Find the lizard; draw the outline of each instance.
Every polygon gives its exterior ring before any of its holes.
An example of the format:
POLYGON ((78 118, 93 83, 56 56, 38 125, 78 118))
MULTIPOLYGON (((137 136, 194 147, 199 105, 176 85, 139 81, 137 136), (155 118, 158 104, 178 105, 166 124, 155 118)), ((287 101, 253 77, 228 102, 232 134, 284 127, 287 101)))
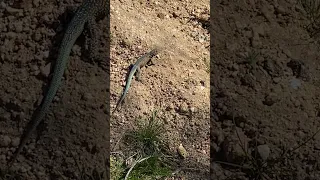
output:
POLYGON ((159 48, 156 48, 154 49, 140 57, 135 63, 136 64, 131 65, 131 69, 127 79, 126 85, 124 90, 121 96, 116 105, 116 107, 112 113, 112 114, 117 110, 119 106, 122 102, 124 99, 130 87, 131 82, 133 78, 134 74, 136 74, 136 77, 139 82, 140 80, 140 68, 141 68, 147 65, 148 62, 150 62, 152 57, 158 54, 159 50, 159 48))
POLYGON ((69 60, 69 56, 72 48, 78 38, 82 33, 86 26, 86 24, 90 31, 94 31, 95 22, 98 17, 103 17, 107 15, 107 0, 84 0, 81 6, 77 10, 68 25, 61 43, 57 58, 53 72, 52 78, 47 92, 42 100, 41 104, 34 113, 29 124, 27 125, 31 126, 25 129, 21 138, 20 143, 18 147, 14 153, 12 157, 8 167, 10 168, 21 152, 33 132, 43 119, 45 116, 51 104, 60 85, 66 68, 69 60))

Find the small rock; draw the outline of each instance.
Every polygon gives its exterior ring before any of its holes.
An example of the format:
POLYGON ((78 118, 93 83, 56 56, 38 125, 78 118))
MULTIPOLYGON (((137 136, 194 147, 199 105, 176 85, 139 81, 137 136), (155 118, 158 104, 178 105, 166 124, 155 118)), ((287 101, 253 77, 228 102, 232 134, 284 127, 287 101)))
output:
POLYGON ((293 102, 295 107, 299 107, 301 104, 299 100, 294 100, 293 102))
POLYGON ((38 66, 34 65, 33 64, 30 68, 32 72, 38 71, 39 70, 38 66))
POLYGON ((233 124, 232 120, 224 120, 222 124, 222 128, 226 128, 234 126, 233 125, 233 124))
POLYGON ((174 13, 173 11, 172 16, 175 18, 179 17, 179 13, 175 12, 174 13))
POLYGON ((264 144, 266 145, 259 145, 257 148, 257 150, 262 160, 264 161, 268 159, 270 153, 270 149, 268 145, 264 144))
POLYGON ((181 104, 179 108, 180 112, 184 113, 188 112, 188 106, 185 102, 181 104))
POLYGON ((50 57, 49 56, 49 51, 44 51, 43 53, 43 57, 46 58, 50 57))
POLYGON ((281 80, 282 79, 278 77, 274 77, 276 78, 273 78, 273 82, 276 84, 278 84, 281 80))
POLYGON ((181 143, 178 148, 178 151, 179 155, 183 157, 184 158, 185 158, 189 155, 188 154, 186 150, 181 143))
POLYGON ((239 72, 237 71, 235 71, 231 73, 231 77, 235 78, 238 77, 239 72))
POLYGON ((33 35, 33 39, 37 42, 39 42, 41 40, 42 36, 40 32, 38 31, 36 31, 33 35))
POLYGON ((231 68, 232 68, 233 71, 238 71, 239 69, 239 65, 237 64, 233 64, 231 68))
POLYGON ((235 23, 237 30, 241 31, 240 30, 246 27, 245 26, 243 23, 242 23, 238 21, 235 22, 235 23))
POLYGON ((202 43, 205 41, 205 37, 201 35, 202 36, 197 37, 200 39, 198 40, 201 44, 202 43))
POLYGON ((84 93, 82 97, 83 100, 88 101, 92 99, 92 95, 89 93, 84 93))
POLYGON ((261 11, 260 9, 261 12, 264 16, 269 22, 272 22, 272 13, 268 8, 267 6, 262 6, 261 11))
POLYGON ((305 137, 305 133, 303 131, 299 130, 296 132, 295 133, 295 134, 298 138, 303 139, 305 137))
POLYGON ((19 169, 19 172, 24 173, 28 172, 27 171, 27 168, 23 166, 22 165, 19 169))
POLYGON ((165 15, 162 13, 158 13, 157 16, 158 18, 163 19, 165 18, 165 15))
POLYGON ((75 44, 72 48, 72 49, 71 53, 74 55, 82 56, 81 55, 81 47, 80 46, 75 44))
POLYGON ((256 38, 255 36, 249 40, 251 40, 251 46, 254 47, 259 47, 263 44, 262 43, 259 37, 257 36, 256 38))
POLYGON ((220 151, 220 149, 218 145, 215 143, 214 142, 210 143, 211 145, 211 149, 215 150, 214 151, 215 153, 216 151, 216 153, 220 151))
POLYGON ((2 154, 1 156, 0 154, 0 160, 2 161, 6 160, 6 155, 2 154))
POLYGON ((51 68, 51 63, 49 63, 45 66, 42 66, 40 69, 41 75, 45 77, 46 78, 49 76, 51 68))
POLYGON ((18 146, 20 142, 20 138, 18 137, 14 138, 13 138, 11 142, 11 144, 13 147, 17 147, 18 146))
POLYGON ((8 147, 10 145, 11 141, 10 137, 8 136, 0 136, 0 146, 3 147, 8 147))
POLYGON ((292 52, 291 54, 290 50, 286 49, 281 50, 284 51, 282 52, 288 56, 286 57, 292 58, 292 52))
POLYGON ((290 87, 296 90, 301 86, 301 81, 299 79, 295 78, 294 78, 290 80, 290 87))
POLYGON ((277 102, 278 101, 278 97, 277 97, 276 93, 270 93, 270 94, 266 96, 264 102, 263 100, 263 104, 268 105, 266 106, 271 106, 277 102))
POLYGON ((259 36, 264 36, 265 34, 265 32, 263 26, 259 25, 261 26, 258 26, 252 27, 253 36, 259 37, 257 36, 261 35, 259 36))
POLYGON ((18 33, 22 32, 23 28, 22 22, 18 22, 13 25, 15 25, 15 29, 17 33, 18 33))
POLYGON ((296 5, 295 8, 296 11, 299 12, 304 12, 303 6, 302 8, 300 5, 296 5))
POLYGON ((246 86, 253 87, 255 87, 256 80, 256 76, 255 78, 252 74, 245 74, 245 76, 241 78, 241 83, 246 86))
POLYGON ((170 110, 174 109, 174 105, 171 103, 169 104, 168 105, 166 109, 169 110, 170 110))
POLYGON ((284 7, 280 6, 277 6, 279 7, 275 7, 277 8, 275 9, 278 14, 285 14, 285 10, 284 7))
POLYGON ((40 0, 33 0, 33 5, 34 7, 38 7, 40 3, 40 0))
POLYGON ((33 142, 31 143, 27 146, 29 151, 32 150, 34 150, 36 148, 36 144, 37 143, 33 142))

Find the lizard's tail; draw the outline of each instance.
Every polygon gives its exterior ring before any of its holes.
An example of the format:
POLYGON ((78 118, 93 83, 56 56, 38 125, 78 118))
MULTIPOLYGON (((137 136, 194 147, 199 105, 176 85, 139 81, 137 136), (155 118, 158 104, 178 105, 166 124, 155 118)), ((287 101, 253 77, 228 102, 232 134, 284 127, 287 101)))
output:
MULTIPOLYGON (((53 75, 48 91, 41 104, 32 117, 32 121, 28 125, 23 135, 18 148, 15 152, 9 164, 9 169, 25 145, 28 139, 32 133, 43 119, 47 112, 53 99, 54 98, 59 86, 60 86, 62 77, 63 77, 64 71, 68 62, 69 55, 71 51, 72 47, 76 40, 80 35, 84 27, 84 25, 87 20, 86 15, 84 18, 82 14, 86 14, 87 9, 85 5, 84 8, 80 8, 78 13, 76 13, 74 17, 68 26, 61 44, 57 60, 55 64, 53 75)), ((85 2, 91 2, 90 0, 85 2)))
POLYGON ((31 119, 32 119, 25 130, 20 141, 19 147, 18 148, 13 155, 11 160, 9 162, 9 168, 10 168, 21 152, 23 148, 26 144, 30 136, 36 128, 44 118, 50 106, 50 105, 54 98, 59 86, 60 86, 62 77, 63 77, 64 71, 66 66, 68 62, 68 57, 71 51, 71 47, 72 47, 68 41, 69 40, 73 38, 70 38, 70 34, 66 33, 66 34, 63 40, 55 66, 52 79, 48 90, 38 109, 35 111, 31 119))
POLYGON ((64 69, 59 69, 62 67, 58 67, 61 65, 56 65, 58 66, 54 73, 53 78, 50 84, 50 86, 47 93, 39 107, 34 113, 32 117, 32 121, 27 125, 20 141, 19 147, 18 148, 13 155, 13 156, 9 163, 10 168, 18 156, 21 152, 24 146, 26 145, 27 141, 33 132, 40 123, 45 116, 47 112, 61 82, 61 79, 63 75, 64 69))

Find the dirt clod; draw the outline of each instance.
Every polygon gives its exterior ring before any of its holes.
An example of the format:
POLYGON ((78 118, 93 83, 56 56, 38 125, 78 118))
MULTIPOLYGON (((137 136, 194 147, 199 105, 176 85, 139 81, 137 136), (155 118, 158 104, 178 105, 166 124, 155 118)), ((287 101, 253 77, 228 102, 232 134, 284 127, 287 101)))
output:
POLYGON ((0 146, 3 147, 8 147, 9 146, 11 142, 11 138, 8 136, 3 135, 1 136, 0 137, 0 146))

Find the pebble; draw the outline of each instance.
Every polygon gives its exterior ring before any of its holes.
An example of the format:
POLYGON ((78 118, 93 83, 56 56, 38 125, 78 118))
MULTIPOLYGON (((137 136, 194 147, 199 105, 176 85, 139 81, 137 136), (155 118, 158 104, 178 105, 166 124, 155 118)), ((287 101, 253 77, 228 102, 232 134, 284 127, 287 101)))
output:
POLYGON ((184 158, 185 158, 189 155, 188 154, 186 150, 181 143, 178 148, 178 151, 179 155, 183 157, 184 158))
POLYGON ((40 32, 38 31, 36 31, 33 35, 33 39, 37 42, 39 42, 40 41, 42 36, 40 32))
POLYGON ((43 57, 46 58, 50 57, 49 56, 49 51, 44 51, 43 53, 43 57))
POLYGON ((280 6, 277 6, 279 7, 275 7, 277 8, 275 9, 278 14, 285 14, 285 10, 284 7, 280 6))
POLYGON ((18 137, 14 138, 13 138, 11 142, 11 144, 13 147, 17 147, 18 146, 20 142, 20 138, 18 137))
POLYGON ((270 150, 269 146, 265 144, 266 145, 259 145, 257 148, 257 150, 260 156, 263 161, 267 160, 270 154, 270 150))
POLYGON ((264 102, 262 102, 266 105, 271 106, 274 104, 278 101, 278 97, 277 97, 276 93, 270 93, 270 94, 266 96, 264 102))
POLYGON ((82 97, 83 100, 88 101, 92 99, 92 95, 89 93, 84 93, 82 97))
POLYGON ((158 13, 157 16, 158 18, 163 19, 165 18, 165 14, 161 13, 158 13))
POLYGON ((27 168, 26 168, 22 166, 21 166, 19 170, 21 173, 26 173, 27 172, 27 168))
POLYGON ((42 66, 40 69, 41 75, 45 77, 46 78, 49 76, 51 68, 51 63, 49 63, 45 66, 42 66))
POLYGON ((13 25, 15 25, 15 29, 17 33, 18 33, 22 32, 23 28, 23 26, 22 22, 18 22, 13 25))
POLYGON ((273 82, 277 84, 281 81, 281 78, 277 77, 275 77, 274 79, 273 77, 273 82))
POLYGON ((181 104, 179 108, 180 112, 184 113, 188 112, 188 106, 185 102, 181 104))
POLYGON ((168 103, 167 110, 171 110, 175 108, 174 107, 173 103, 170 103, 169 105, 168 103))
POLYGON ((239 65, 234 63, 231 67, 232 70, 234 71, 238 71, 239 69, 239 65))
POLYGON ((294 78, 290 80, 290 87, 296 90, 301 86, 301 81, 298 79, 294 78))
POLYGON ((293 102, 295 107, 299 107, 301 104, 299 100, 294 100, 294 102, 293 102))
POLYGON ((40 3, 40 0, 33 0, 33 5, 34 7, 38 7, 40 3))

